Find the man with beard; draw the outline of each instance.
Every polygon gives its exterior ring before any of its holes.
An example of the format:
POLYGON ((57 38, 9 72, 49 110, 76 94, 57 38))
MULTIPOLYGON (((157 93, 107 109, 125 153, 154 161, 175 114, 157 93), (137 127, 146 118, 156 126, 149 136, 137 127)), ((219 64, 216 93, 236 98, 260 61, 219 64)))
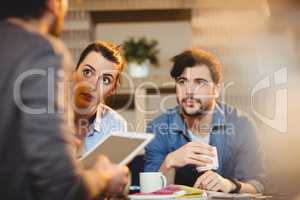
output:
POLYGON ((217 101, 220 92, 221 70, 221 66, 215 57, 209 53, 199 49, 192 49, 183 52, 172 59, 174 63, 170 74, 176 83, 176 94, 178 106, 169 110, 156 118, 147 125, 147 132, 154 133, 156 137, 146 148, 144 171, 148 172, 155 171, 160 171, 166 175, 175 171, 175 183, 192 186, 203 189, 213 191, 221 191, 227 193, 261 193, 264 189, 265 175, 262 160, 262 151, 257 139, 254 125, 247 117, 243 115, 236 109, 217 101), (213 147, 217 148, 219 167, 215 170, 199 171, 197 168, 206 166, 211 164, 214 156, 213 147))
MULTIPOLYGON (((70 151, 73 141, 70 128, 66 128, 63 120, 62 109, 58 96, 63 91, 58 89, 68 86, 63 82, 68 76, 68 70, 73 68, 66 49, 62 43, 50 34, 57 36, 61 31, 64 17, 68 4, 67 0, 9 0, 1 3, 0 12, 0 58, 1 62, 0 85, 1 96, 0 114, 0 198, 4 200, 31 200, 35 199, 42 200, 65 200, 90 199, 98 197, 101 192, 111 195, 118 194, 123 190, 128 178, 128 168, 112 164, 105 156, 100 156, 93 167, 86 170, 79 167, 70 151)), ((65 115, 70 117, 71 124, 73 123, 71 115, 65 115)))

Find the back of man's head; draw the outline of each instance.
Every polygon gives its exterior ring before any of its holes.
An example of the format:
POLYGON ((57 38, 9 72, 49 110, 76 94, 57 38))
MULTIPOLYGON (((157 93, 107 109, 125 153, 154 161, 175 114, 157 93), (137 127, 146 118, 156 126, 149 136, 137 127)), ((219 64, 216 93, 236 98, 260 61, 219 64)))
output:
POLYGON ((38 18, 42 16, 46 8, 47 8, 47 4, 48 0, 4 0, 1 5, 0 8, 0 20, 2 20, 11 17, 16 17, 25 19, 38 18))

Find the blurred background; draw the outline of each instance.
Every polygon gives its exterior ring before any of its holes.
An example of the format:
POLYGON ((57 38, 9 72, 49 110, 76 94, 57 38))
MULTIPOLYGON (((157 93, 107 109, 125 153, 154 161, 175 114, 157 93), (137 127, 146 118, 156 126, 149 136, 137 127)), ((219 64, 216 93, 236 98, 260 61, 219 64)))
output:
POLYGON ((87 44, 94 40, 108 40, 126 47, 129 55, 134 54, 134 50, 150 45, 153 51, 147 54, 156 58, 158 63, 147 64, 146 69, 140 67, 137 72, 132 66, 128 67, 121 81, 121 86, 117 94, 108 101, 109 105, 118 110, 129 121, 130 131, 143 131, 146 123, 166 109, 176 105, 174 85, 169 75, 171 65, 170 58, 188 48, 199 47, 211 52, 219 58, 223 67, 223 77, 224 87, 223 94, 220 100, 237 107, 252 116, 256 123, 259 135, 266 153, 266 166, 269 179, 268 192, 282 194, 283 196, 277 195, 278 199, 295 199, 300 189, 300 71, 300 0, 157 0, 71 0, 70 9, 65 26, 63 38, 75 59, 77 59, 80 53, 87 44), (288 198, 283 194, 290 194, 288 198))

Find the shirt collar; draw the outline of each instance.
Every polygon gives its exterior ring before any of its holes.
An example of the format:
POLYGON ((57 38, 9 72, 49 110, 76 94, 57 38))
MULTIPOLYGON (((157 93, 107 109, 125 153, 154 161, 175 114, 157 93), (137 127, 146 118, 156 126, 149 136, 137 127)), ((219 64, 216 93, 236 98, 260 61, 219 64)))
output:
POLYGON ((94 129, 99 132, 101 131, 101 120, 105 117, 108 112, 110 108, 107 106, 103 104, 99 104, 98 108, 97 109, 97 113, 96 118, 94 122, 94 129))
POLYGON ((105 115, 106 115, 108 107, 103 104, 99 104, 97 108, 96 116, 92 124, 92 126, 89 132, 88 136, 92 136, 96 130, 96 132, 101 132, 101 118, 102 120, 105 115))
POLYGON ((187 133, 187 127, 185 122, 184 121, 182 116, 180 112, 181 112, 179 106, 176 107, 176 108, 172 110, 174 116, 173 118, 173 122, 176 126, 175 127, 175 131, 179 131, 185 133, 187 133))
POLYGON ((225 127, 226 126, 225 109, 225 104, 219 103, 217 102, 215 105, 213 116, 212 125, 213 125, 212 128, 213 130, 225 127))

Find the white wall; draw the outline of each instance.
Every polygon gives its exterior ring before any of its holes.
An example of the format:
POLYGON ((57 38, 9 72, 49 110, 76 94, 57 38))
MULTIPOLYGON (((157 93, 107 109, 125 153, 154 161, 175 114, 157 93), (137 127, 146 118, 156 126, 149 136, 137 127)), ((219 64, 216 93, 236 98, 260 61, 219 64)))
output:
POLYGON ((121 43, 128 38, 132 36, 136 37, 145 36, 150 39, 154 39, 158 40, 159 44, 160 54, 160 63, 161 67, 152 69, 151 74, 158 74, 165 73, 169 74, 170 62, 170 58, 183 50, 191 47, 192 37, 192 33, 191 26, 189 22, 180 21, 178 22, 159 22, 127 23, 101 23, 97 24, 95 31, 95 39, 108 40, 117 43, 121 43))

